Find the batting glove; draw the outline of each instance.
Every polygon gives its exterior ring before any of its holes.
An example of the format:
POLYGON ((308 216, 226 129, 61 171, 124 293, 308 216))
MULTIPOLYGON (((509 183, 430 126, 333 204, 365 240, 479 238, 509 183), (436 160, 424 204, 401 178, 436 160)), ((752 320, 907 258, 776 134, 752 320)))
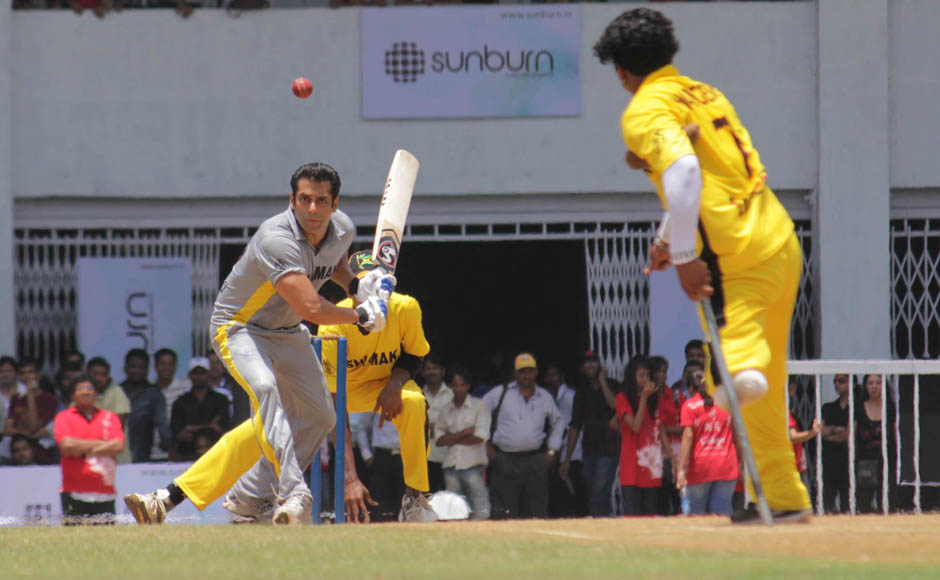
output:
POLYGON ((387 301, 385 301, 373 296, 358 306, 356 310, 360 318, 358 324, 362 329, 371 332, 377 332, 382 330, 385 326, 387 317, 388 307, 387 301))
POLYGON ((360 281, 356 296, 358 301, 364 303, 370 298, 377 297, 383 300, 387 301, 394 290, 397 281, 394 275, 386 274, 382 268, 375 268, 367 273, 360 281))

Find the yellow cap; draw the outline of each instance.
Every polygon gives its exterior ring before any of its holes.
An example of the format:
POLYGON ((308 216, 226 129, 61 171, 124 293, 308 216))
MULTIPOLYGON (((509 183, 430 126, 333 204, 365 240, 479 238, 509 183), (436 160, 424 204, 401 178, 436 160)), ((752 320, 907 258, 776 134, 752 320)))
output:
POLYGON ((528 353, 520 353, 515 359, 515 370, 519 370, 527 368, 537 368, 536 360, 532 354, 528 353))

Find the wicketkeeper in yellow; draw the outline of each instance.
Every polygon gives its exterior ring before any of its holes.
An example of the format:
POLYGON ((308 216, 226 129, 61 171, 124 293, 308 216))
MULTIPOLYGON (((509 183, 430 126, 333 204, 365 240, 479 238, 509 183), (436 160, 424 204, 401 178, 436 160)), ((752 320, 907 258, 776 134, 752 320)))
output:
MULTIPOLYGON (((692 301, 710 300, 718 318, 720 339, 742 410, 767 500, 777 521, 808 521, 811 517, 809 496, 797 472, 787 430, 786 387, 786 363, 791 319, 801 273, 802 255, 791 218, 766 183, 766 172, 746 130, 728 99, 716 88, 680 74, 671 62, 678 49, 671 21, 658 11, 637 7, 612 20, 594 48, 601 63, 613 62, 622 86, 634 96, 622 114, 621 125, 630 167, 644 170, 654 184, 667 212, 651 250, 649 272, 675 265, 682 287, 692 301)), ((755 508, 733 515, 732 521, 742 523, 759 521, 755 508)), ((719 389, 715 399, 721 404, 724 392, 719 389)))
MULTIPOLYGON (((421 367, 422 358, 431 350, 423 330, 420 305, 414 297, 392 292, 389 298, 385 328, 378 332, 364 332, 354 325, 324 325, 319 327, 319 336, 339 335, 347 338, 347 413, 370 412, 380 413, 380 422, 391 421, 398 430, 406 491, 399 516, 399 521, 432 521, 437 518, 428 502, 428 472, 427 403, 421 389, 412 379, 421 367)), ((368 521, 367 503, 374 505, 368 492, 357 478, 350 440, 347 436, 346 453, 346 501, 347 515, 350 522, 368 521)), ((336 342, 323 340, 322 355, 324 371, 331 392, 336 393, 336 342)), ((349 261, 352 272, 361 278, 376 266, 368 250, 352 254, 349 261)), ((348 298, 338 303, 338 307, 353 307, 355 298, 348 298)))

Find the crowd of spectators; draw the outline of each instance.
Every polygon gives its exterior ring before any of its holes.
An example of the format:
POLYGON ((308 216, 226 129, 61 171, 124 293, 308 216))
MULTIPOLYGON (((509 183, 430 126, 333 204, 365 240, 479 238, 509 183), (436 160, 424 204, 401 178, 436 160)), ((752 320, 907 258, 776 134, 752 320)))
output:
MULTIPOLYGON (((449 366, 433 353, 426 357, 419 377, 428 405, 430 491, 449 490, 467 497, 473 518, 559 517, 725 513, 742 501, 739 461, 735 453, 729 415, 714 405, 704 388, 705 350, 700 340, 688 342, 680 379, 667 385, 669 362, 662 357, 632 356, 622 382, 613 380, 595 352, 587 351, 573 381, 556 363, 540 364, 531 353, 493 357, 488 378, 478 380, 462 365, 449 366), (499 373, 502 360, 512 361, 505 373, 499 373)), ((215 354, 190 359, 185 378, 178 377, 177 353, 164 347, 151 356, 142 349, 130 349, 124 359, 124 382, 115 385, 108 360, 71 351, 62 355, 62 367, 51 380, 40 373, 35 359, 0 356, 0 464, 25 466, 62 463, 65 490, 66 474, 94 473, 93 498, 106 497, 117 464, 130 462, 191 461, 202 455, 223 433, 251 416, 248 395, 235 383, 215 354), (66 426, 85 428, 96 421, 104 424, 104 432, 84 443, 65 440, 66 426), (149 382, 151 361, 156 380, 149 382)), ((823 405, 821 417, 803 430, 791 414, 790 431, 797 466, 805 478, 807 464, 804 443, 821 435, 824 508, 828 514, 849 511, 848 404, 851 377, 842 373, 833 379, 838 399, 823 405)), ((354 453, 362 478, 378 503, 372 517, 379 521, 396 517, 404 483, 396 428, 368 412, 350 416, 354 453)), ((866 375, 855 389, 856 499, 859 512, 881 511, 883 463, 881 425, 883 387, 880 375, 866 375)), ((896 508, 894 403, 888 396, 889 508, 896 508)), ((97 514, 100 506, 86 505, 88 492, 79 485, 77 498, 63 496, 63 508, 74 514, 97 514)))
MULTIPOLYGON (((110 13, 119 13, 126 9, 174 9, 181 18, 188 18, 196 8, 223 8, 233 15, 237 15, 246 10, 257 10, 271 8, 324 7, 336 8, 360 6, 366 7, 405 6, 516 4, 528 3, 521 0, 506 2, 494 0, 273 0, 202 0, 12 0, 13 10, 32 10, 36 9, 57 10, 71 9, 77 14, 83 14, 86 10, 103 19, 110 13)), ((571 0, 541 0, 541 3, 567 3, 571 0)), ((713 2, 719 0, 683 0, 698 2, 713 2)), ((676 0, 647 0, 651 2, 668 2, 676 0)), ((624 0, 628 2, 641 2, 645 0, 624 0)), ((797 0, 777 0, 781 1, 799 1, 797 0)))

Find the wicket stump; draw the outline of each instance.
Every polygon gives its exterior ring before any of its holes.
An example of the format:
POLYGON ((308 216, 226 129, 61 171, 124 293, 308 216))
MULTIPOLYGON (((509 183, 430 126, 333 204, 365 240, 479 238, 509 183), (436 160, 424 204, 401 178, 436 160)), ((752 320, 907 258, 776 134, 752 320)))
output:
MULTIPOLYGON (((334 453, 334 505, 335 523, 345 523, 346 519, 345 508, 345 480, 346 408, 347 343, 345 337, 339 336, 313 337, 312 343, 316 353, 322 364, 322 340, 333 340, 337 343, 336 358, 336 400, 335 407, 336 419, 334 453)), ((311 465, 311 489, 313 497, 313 524, 321 524, 320 517, 322 509, 322 490, 320 472, 320 453, 318 449, 311 465)))

